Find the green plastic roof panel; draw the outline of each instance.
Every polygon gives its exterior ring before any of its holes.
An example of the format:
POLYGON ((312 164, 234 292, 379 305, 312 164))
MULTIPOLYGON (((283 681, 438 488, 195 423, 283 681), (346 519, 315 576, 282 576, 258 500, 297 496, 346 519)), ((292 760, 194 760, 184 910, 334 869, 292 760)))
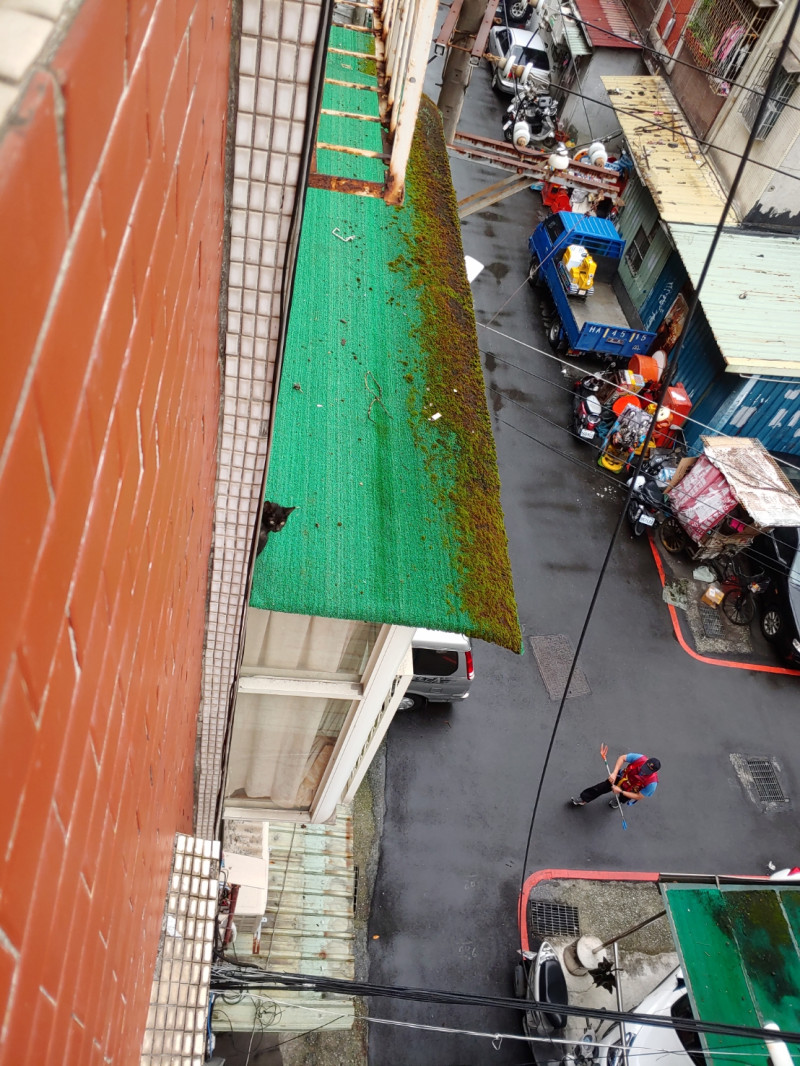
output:
MULTIPOLYGON (((785 1031, 796 1032, 800 1029, 800 888, 777 885, 760 887, 676 884, 661 886, 696 1018, 710 1022, 762 1027, 772 1021, 785 1031)), ((708 1034, 701 1037, 715 1066, 729 1066, 734 1061, 770 1066, 765 1048, 749 1038, 735 1038, 708 1034), (739 1056, 724 1055, 732 1050, 739 1056)), ((800 1063, 800 1048, 791 1044, 787 1045, 795 1063, 800 1063)))
POLYGON ((463 632, 520 652, 521 637, 513 591, 494 446, 479 358, 471 293, 466 277, 457 212, 439 114, 429 99, 423 97, 407 175, 404 207, 389 207, 380 199, 310 188, 307 194, 269 464, 266 499, 296 509, 281 532, 271 535, 256 565, 250 604, 256 608, 463 632))

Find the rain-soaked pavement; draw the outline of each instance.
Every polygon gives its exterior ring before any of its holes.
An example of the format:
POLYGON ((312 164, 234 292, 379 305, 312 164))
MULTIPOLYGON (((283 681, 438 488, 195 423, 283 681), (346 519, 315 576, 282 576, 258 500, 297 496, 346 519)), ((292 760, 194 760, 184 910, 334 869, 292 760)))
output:
MULTIPOLYGON (((548 346, 538 321, 536 295, 527 287, 527 237, 541 216, 541 199, 527 190, 463 221, 464 251, 486 265, 472 286, 479 329, 489 404, 493 419, 515 584, 526 647, 522 658, 483 643, 475 648, 476 681, 467 702, 397 716, 386 741, 385 819, 367 943, 371 982, 509 996, 517 938, 516 903, 522 880, 538 868, 765 873, 767 861, 796 862, 799 840, 793 800, 798 790, 797 719, 800 712, 799 679, 707 665, 688 656, 676 641, 648 542, 632 539, 625 524, 613 553, 579 661, 590 693, 566 701, 531 833, 531 813, 558 706, 543 684, 529 640, 536 635, 562 635, 575 647, 618 513, 619 492, 593 462, 594 452, 568 436, 569 384, 548 346), (627 832, 604 803, 576 810, 565 805, 570 795, 605 776, 598 748, 606 740, 613 755, 631 750, 656 754, 663 764, 658 795, 630 810, 627 832), (733 770, 731 754, 773 756, 788 804, 769 815, 750 799, 733 770)), ((474 1066, 531 1063, 532 1056, 525 1044, 373 1024, 369 1032, 370 1066, 474 1066)), ((519 1017, 512 1012, 375 999, 369 1009, 377 1017, 493 1033, 520 1032, 519 1017)), ((492 95, 486 70, 475 71, 461 123, 463 129, 498 137, 502 104, 492 95)), ((459 199, 501 179, 500 172, 457 159, 451 163, 459 199)), ((429 68, 430 79, 438 79, 438 61, 429 68)))

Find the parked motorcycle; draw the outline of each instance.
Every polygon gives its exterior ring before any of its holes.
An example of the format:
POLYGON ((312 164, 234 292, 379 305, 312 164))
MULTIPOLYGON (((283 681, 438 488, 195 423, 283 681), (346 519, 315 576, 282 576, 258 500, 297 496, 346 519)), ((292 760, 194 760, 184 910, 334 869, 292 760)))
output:
POLYGON ((593 375, 574 382, 572 422, 572 431, 579 438, 588 441, 594 441, 598 434, 598 428, 603 416, 603 408, 598 398, 598 394, 603 384, 603 380, 593 375))
POLYGON ((557 101, 550 96, 541 94, 536 83, 520 88, 517 94, 507 108, 503 129, 505 139, 520 148, 532 145, 548 149, 555 147, 557 140, 556 134, 558 129, 557 114, 558 106, 557 101))
POLYGON ((633 479, 627 481, 629 487, 633 480, 633 488, 628 505, 627 515, 635 536, 639 536, 647 529, 653 528, 663 520, 665 509, 664 495, 657 478, 651 473, 642 471, 633 479))
POLYGON ((514 977, 514 989, 516 997, 548 1005, 544 1007, 536 1007, 526 1011, 523 1016, 523 1028, 527 1036, 547 1035, 565 1028, 568 1016, 557 1009, 568 1003, 566 979, 557 954, 549 942, 543 940, 537 952, 522 952, 522 961, 515 966, 514 977))

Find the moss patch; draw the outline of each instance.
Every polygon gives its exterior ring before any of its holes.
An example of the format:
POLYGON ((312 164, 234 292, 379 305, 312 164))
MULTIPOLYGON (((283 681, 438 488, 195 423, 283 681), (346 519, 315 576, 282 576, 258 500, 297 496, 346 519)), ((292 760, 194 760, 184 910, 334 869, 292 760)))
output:
MULTIPOLYGON (((507 540, 499 499, 500 487, 494 441, 486 405, 471 292, 466 276, 457 207, 439 113, 431 99, 423 96, 407 176, 407 196, 415 212, 408 254, 391 264, 391 269, 404 269, 417 294, 422 321, 418 332, 429 404, 442 414, 443 425, 458 425, 458 447, 454 449, 455 473, 449 493, 461 535, 456 561, 459 599, 469 612, 493 626, 492 640, 519 651, 521 637, 515 603, 505 592, 512 585, 507 540)), ((409 410, 414 428, 424 416, 409 393, 409 410)))

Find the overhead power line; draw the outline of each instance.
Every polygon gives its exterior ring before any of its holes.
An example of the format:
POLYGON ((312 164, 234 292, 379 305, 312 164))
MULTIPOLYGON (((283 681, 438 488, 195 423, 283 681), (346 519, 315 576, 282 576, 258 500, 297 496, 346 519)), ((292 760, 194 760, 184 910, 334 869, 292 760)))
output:
MULTIPOLYGON (((640 111, 633 110, 600 100, 584 97, 596 106, 608 108, 619 114, 623 114, 637 119, 646 124, 669 133, 671 137, 675 136, 675 128, 654 118, 643 115, 640 111)), ((715 142, 709 141, 701 138, 691 130, 681 131, 681 136, 701 146, 741 159, 743 154, 731 149, 725 148, 715 142)), ((750 165, 759 167, 793 180, 800 180, 800 174, 777 167, 756 159, 748 159, 750 165)), ((583 94, 576 91, 558 85, 558 90, 568 95, 584 99, 583 94)))
MULTIPOLYGON (((552 1010, 552 1004, 534 1000, 490 996, 405 986, 389 986, 314 975, 291 974, 245 966, 215 967, 211 971, 211 990, 215 992, 256 988, 291 988, 353 996, 387 998, 453 1005, 505 1009, 517 1011, 552 1010)), ((734 1025, 687 1018, 675 1019, 663 1016, 559 1004, 559 1011, 571 1017, 592 1018, 610 1022, 632 1022, 657 1028, 761 1040, 775 1040, 776 1031, 759 1027, 734 1025)), ((780 1039, 788 1043, 800 1043, 800 1032, 780 1031, 780 1039)))
MULTIPOLYGON (((608 568, 613 550, 631 501, 637 476, 642 468, 656 421, 651 420, 637 461, 632 472, 627 492, 600 568, 580 632, 551 731, 540 773, 531 815, 523 859, 519 895, 522 896, 535 823, 547 771, 572 680, 600 591, 608 568)), ((699 305, 699 298, 734 198, 755 140, 755 135, 764 114, 800 13, 800 2, 795 7, 779 51, 756 117, 711 240, 689 307, 683 328, 671 353, 662 380, 659 401, 664 397, 676 368, 685 337, 699 305)))
MULTIPOLYGON (((639 45, 642 50, 667 63, 688 67, 695 70, 699 73, 708 76, 708 72, 703 71, 695 63, 675 57, 666 52, 660 51, 640 40, 639 45)), ((564 18, 575 23, 600 32, 606 36, 623 41, 627 44, 631 44, 631 38, 607 28, 586 20, 574 13, 564 18)), ((745 90, 762 99, 766 96, 765 90, 756 88, 747 84, 727 78, 722 79, 730 86, 745 90)), ((800 106, 786 102, 783 107, 787 110, 795 110, 800 111, 800 106)), ((636 32, 641 32, 638 27, 636 32)))
MULTIPOLYGON (((586 96, 583 92, 569 89, 562 85, 556 85, 558 91, 577 98, 584 102, 588 101, 596 106, 608 108, 619 114, 624 114, 637 119, 657 129, 662 129, 672 137, 676 136, 674 126, 659 122, 655 118, 642 115, 641 111, 629 109, 586 96)), ((699 145, 742 160, 742 154, 700 137, 691 130, 681 131, 681 135, 699 145)), ((800 173, 794 173, 755 159, 749 159, 750 165, 759 167, 793 180, 800 180, 800 173)), ((600 30, 604 33, 629 43, 630 39, 573 16, 573 21, 600 30)), ((777 59, 767 89, 757 94, 761 96, 760 110, 768 98, 767 91, 775 80, 774 76, 777 69, 777 59)), ((529 45, 536 35, 538 29, 530 32, 529 45)), ((800 110, 797 104, 785 106, 800 110)), ((753 122, 753 130, 757 129, 757 123, 753 122)), ((684 64, 698 69, 694 64, 684 64)), ((518 90, 515 82, 515 96, 518 90)))

